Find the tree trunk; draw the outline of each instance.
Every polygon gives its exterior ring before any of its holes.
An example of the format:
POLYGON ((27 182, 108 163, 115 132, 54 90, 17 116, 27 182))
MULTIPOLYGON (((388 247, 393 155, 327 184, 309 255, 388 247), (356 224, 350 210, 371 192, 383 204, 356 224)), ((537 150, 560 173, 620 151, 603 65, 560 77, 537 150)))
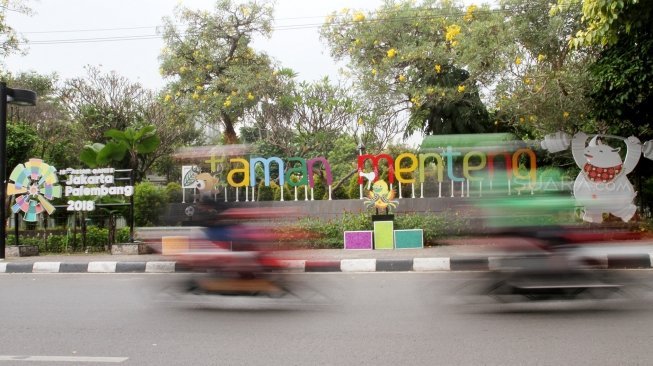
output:
POLYGON ((226 144, 237 144, 239 141, 234 127, 234 123, 231 117, 223 113, 222 115, 222 119, 224 126, 224 139, 226 144))

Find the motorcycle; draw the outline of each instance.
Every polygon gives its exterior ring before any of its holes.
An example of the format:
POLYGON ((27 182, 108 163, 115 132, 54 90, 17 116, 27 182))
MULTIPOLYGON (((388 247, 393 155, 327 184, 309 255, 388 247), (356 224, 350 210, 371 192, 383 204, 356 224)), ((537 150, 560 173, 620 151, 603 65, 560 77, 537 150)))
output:
POLYGON ((549 228, 545 230, 531 228, 507 233, 513 237, 517 236, 532 243, 540 250, 521 252, 494 257, 490 261, 490 271, 482 274, 477 278, 464 284, 456 293, 469 304, 492 303, 506 304, 515 303, 570 302, 584 300, 599 302, 610 300, 650 300, 653 290, 623 271, 606 269, 589 248, 599 238, 597 234, 565 228, 549 228))

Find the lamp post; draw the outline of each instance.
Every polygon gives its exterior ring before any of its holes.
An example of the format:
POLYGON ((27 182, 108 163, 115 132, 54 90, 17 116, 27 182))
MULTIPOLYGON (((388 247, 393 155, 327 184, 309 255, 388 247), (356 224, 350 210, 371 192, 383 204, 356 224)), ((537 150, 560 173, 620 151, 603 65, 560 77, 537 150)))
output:
POLYGON ((8 88, 5 82, 0 82, 0 182, 2 185, 0 188, 0 203, 2 206, 0 209, 0 259, 5 259, 6 235, 6 227, 7 215, 5 203, 6 203, 7 181, 7 155, 6 146, 7 132, 6 128, 7 122, 7 104, 13 104, 23 106, 35 106, 37 97, 36 93, 30 90, 16 89, 8 88))

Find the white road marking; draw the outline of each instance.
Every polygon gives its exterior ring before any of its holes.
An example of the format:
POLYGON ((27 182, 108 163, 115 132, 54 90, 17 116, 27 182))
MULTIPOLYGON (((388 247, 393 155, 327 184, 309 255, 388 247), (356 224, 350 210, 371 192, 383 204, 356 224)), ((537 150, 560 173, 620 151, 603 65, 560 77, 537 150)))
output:
POLYGON ((78 356, 31 356, 9 355, 0 355, 0 361, 21 361, 38 362, 36 361, 45 362, 84 362, 107 363, 120 363, 128 360, 128 357, 100 357, 78 356))

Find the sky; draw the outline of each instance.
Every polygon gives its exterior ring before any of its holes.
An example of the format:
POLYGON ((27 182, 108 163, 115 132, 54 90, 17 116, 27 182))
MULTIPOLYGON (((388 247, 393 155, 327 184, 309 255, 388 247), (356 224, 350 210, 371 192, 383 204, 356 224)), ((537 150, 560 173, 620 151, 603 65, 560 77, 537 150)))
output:
MULTIPOLYGON (((156 27, 161 25, 163 16, 173 16, 174 8, 179 4, 190 8, 211 10, 215 4, 213 0, 31 0, 26 3, 34 11, 31 16, 8 12, 7 21, 28 40, 27 55, 12 55, 5 60, 5 67, 13 73, 24 71, 35 71, 41 74, 58 73, 60 80, 86 76, 85 65, 101 66, 104 72, 114 71, 134 82, 140 82, 145 88, 160 89, 166 82, 160 77, 158 56, 164 44, 156 31, 156 27)), ((321 1, 299 0, 277 0, 275 7, 275 31, 270 39, 255 39, 254 48, 266 52, 282 65, 296 71, 300 80, 311 81, 326 77, 339 78, 338 69, 344 65, 337 65, 330 56, 327 46, 319 37, 319 28, 328 14, 346 7, 351 9, 372 10, 382 5, 382 0, 335 0, 321 1)))

